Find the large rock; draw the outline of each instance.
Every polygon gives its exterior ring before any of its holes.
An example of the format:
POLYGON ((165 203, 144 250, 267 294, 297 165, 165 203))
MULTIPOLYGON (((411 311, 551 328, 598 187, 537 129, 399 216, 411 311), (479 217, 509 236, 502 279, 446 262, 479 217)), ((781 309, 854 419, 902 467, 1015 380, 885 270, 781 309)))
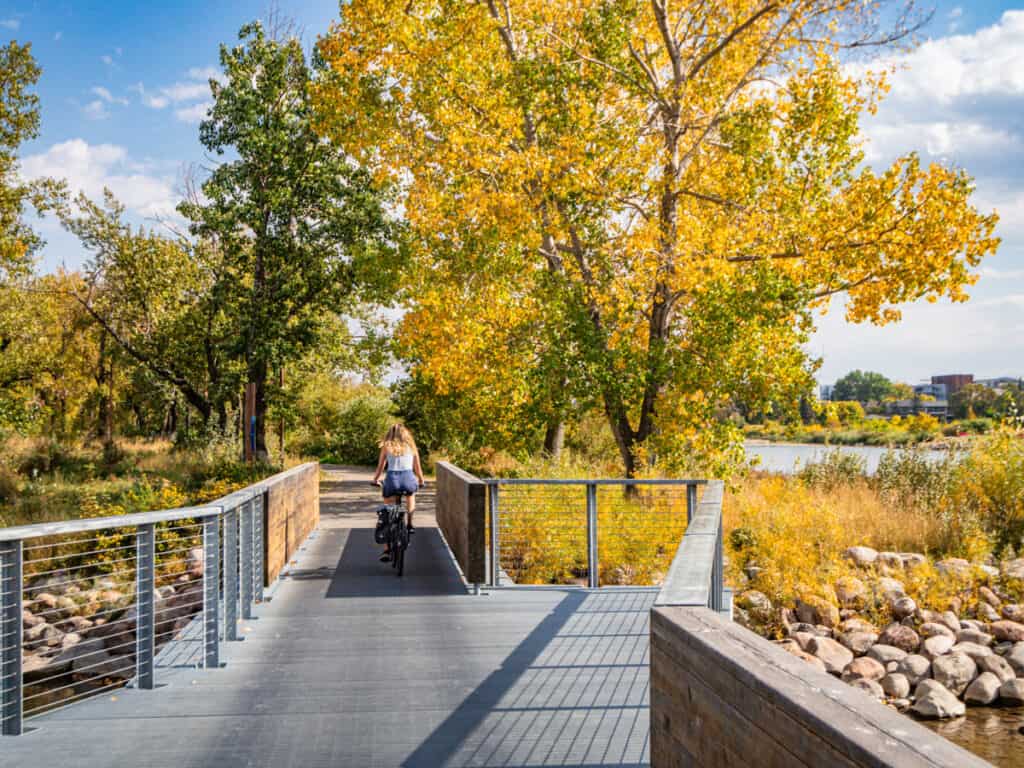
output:
POLYGON ((914 688, 923 680, 930 678, 931 674, 931 662, 926 658, 917 654, 913 654, 906 657, 898 663, 897 672, 904 675, 907 679, 911 687, 914 688))
POLYGON ((844 576, 836 580, 834 587, 837 598, 842 606, 850 608, 854 608, 862 606, 868 595, 868 589, 862 580, 852 576, 844 576))
POLYGON ((935 635, 925 639, 921 644, 919 652, 922 655, 930 659, 934 659, 947 653, 951 650, 955 643, 954 639, 947 635, 935 635))
POLYGON ((878 681, 868 678, 855 678, 848 682, 851 686, 867 693, 874 698, 880 700, 884 700, 885 694, 883 689, 878 681))
POLYGON ((45 623, 45 619, 43 617, 37 616, 27 609, 23 609, 22 614, 22 618, 23 628, 28 629, 37 626, 40 624, 45 623))
POLYGON ((932 677, 955 695, 960 696, 977 675, 977 665, 968 655, 956 652, 934 659, 932 663, 932 677))
POLYGON ((1007 662, 1005 658, 994 654, 977 659, 976 662, 980 673, 989 672, 996 675, 1002 682, 1015 678, 1016 674, 1012 666, 1007 662))
POLYGON ((878 661, 884 665, 894 662, 899 662, 908 656, 906 651, 896 647, 882 644, 875 644, 867 653, 868 656, 878 661))
POLYGON ((981 586, 978 591, 981 600, 990 605, 997 608, 1000 606, 1001 602, 1000 598, 994 593, 992 589, 987 586, 981 586))
POLYGON ((878 639, 878 635, 873 633, 856 631, 842 633, 838 638, 839 642, 857 656, 862 656, 868 652, 874 645, 878 639))
POLYGON ((955 645, 951 648, 951 652, 957 652, 964 653, 977 663, 980 658, 993 655, 995 654, 989 647, 969 642, 962 642, 955 645))
POLYGON ((840 628, 842 632, 861 632, 877 634, 878 630, 872 623, 863 618, 858 616, 854 616, 843 621, 840 628))
POLYGON ((903 559, 899 553, 885 551, 878 553, 877 558, 878 563, 887 567, 897 569, 901 569, 903 566, 903 559))
POLYGON ((960 629, 956 636, 957 642, 968 642, 987 647, 991 646, 994 638, 989 634, 980 629, 972 628, 960 629))
POLYGON ((994 674, 990 672, 982 672, 967 688, 964 694, 964 699, 967 704, 990 705, 997 699, 1002 681, 994 674))
POLYGON ((890 602, 890 608, 895 619, 900 620, 914 615, 917 610, 917 604, 912 598, 905 596, 901 596, 894 599, 890 602))
POLYGON ((1024 623, 1024 605, 1018 604, 1009 604, 1003 606, 1001 610, 1002 615, 1005 619, 1019 623, 1024 623))
POLYGON ((740 607, 747 611, 751 618, 758 622, 765 622, 770 621, 773 617, 772 613, 773 607, 769 598, 762 592, 755 590, 748 590, 741 593, 736 599, 736 604, 740 607))
POLYGON ((889 602, 898 597, 906 595, 905 588, 903 583, 895 578, 885 577, 879 577, 875 583, 876 591, 884 597, 889 602))
POLYGON ((1002 562, 1000 570, 1004 577, 1024 580, 1024 558, 1018 558, 1013 560, 1002 562))
POLYGON ((911 686, 905 675, 898 673, 891 673, 883 677, 880 683, 883 690, 888 697, 892 699, 903 699, 909 696, 911 686))
POLYGON ((944 576, 966 576, 970 571, 971 565, 967 560, 960 558, 947 558, 936 562, 935 566, 939 573, 944 576))
POLYGON ((1000 620, 1000 614, 995 608, 987 603, 982 602, 977 605, 976 614, 979 618, 986 622, 994 622, 1000 620))
POLYGON ((1017 642, 1002 656, 1009 664, 1017 676, 1024 677, 1024 642, 1017 642))
POLYGON ((815 637, 810 641, 807 651, 823 662, 827 671, 838 676, 853 659, 853 653, 839 643, 829 638, 815 637))
POLYGON ((918 553, 899 553, 903 562, 904 567, 909 569, 918 567, 927 563, 927 558, 924 554, 918 553))
POLYGON ((797 657, 817 668, 822 672, 827 672, 824 662, 817 657, 801 649, 795 641, 789 640, 784 640, 779 643, 780 647, 792 655, 797 657))
POLYGON ((964 704, 951 692, 935 680, 927 679, 922 681, 915 687, 915 701, 911 709, 921 717, 931 719, 938 719, 961 716, 965 714, 966 709, 964 704))
POLYGON ((946 626, 954 636, 961 628, 960 621, 956 614, 956 612, 947 610, 940 615, 937 622, 946 626))
POLYGON ((801 622, 831 628, 835 627, 841 622, 838 608, 826 599, 819 597, 810 597, 805 600, 797 599, 795 607, 797 615, 801 622))
POLYGON ((1000 620, 992 623, 990 627, 992 633, 997 641, 1019 642, 1024 641, 1024 624, 1019 623, 1007 620, 1000 620))
POLYGON ((926 622, 919 627, 918 631, 920 636, 926 638, 932 637, 938 635, 943 635, 947 636, 951 639, 955 639, 956 635, 949 627, 942 623, 934 622, 926 622))
POLYGON ((868 657, 861 657, 853 660, 846 666, 842 672, 842 679, 846 682, 850 682, 858 678, 867 678, 873 680, 880 680, 885 676, 886 672, 884 665, 877 661, 868 657))
POLYGON ((1024 704, 1024 679, 1020 678, 1016 678, 1002 683, 999 689, 999 696, 1000 700, 1010 704, 1017 705, 1024 704))
POLYGON ((186 566, 189 575, 195 578, 203 576, 204 566, 204 551, 200 546, 189 550, 186 559, 186 566))
POLYGON ((864 546, 853 546, 844 551, 843 556, 849 559, 859 566, 869 566, 874 564, 878 558, 878 554, 877 550, 864 546))
POLYGON ((920 639, 917 633, 911 628, 898 623, 893 623, 886 627, 879 637, 878 641, 880 644, 893 646, 901 649, 908 653, 912 653, 916 651, 920 644, 920 639))

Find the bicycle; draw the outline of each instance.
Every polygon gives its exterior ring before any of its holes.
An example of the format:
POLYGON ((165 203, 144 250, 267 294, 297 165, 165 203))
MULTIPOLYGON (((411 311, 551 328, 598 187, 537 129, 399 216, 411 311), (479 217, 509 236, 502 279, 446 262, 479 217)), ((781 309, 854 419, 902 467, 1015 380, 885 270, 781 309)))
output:
POLYGON ((377 543, 386 544, 391 555, 390 562, 398 577, 403 577, 405 553, 410 543, 410 532, 407 523, 407 513, 403 503, 403 498, 413 494, 400 490, 395 493, 396 500, 394 504, 380 506, 377 511, 378 521, 375 529, 374 538, 377 543))

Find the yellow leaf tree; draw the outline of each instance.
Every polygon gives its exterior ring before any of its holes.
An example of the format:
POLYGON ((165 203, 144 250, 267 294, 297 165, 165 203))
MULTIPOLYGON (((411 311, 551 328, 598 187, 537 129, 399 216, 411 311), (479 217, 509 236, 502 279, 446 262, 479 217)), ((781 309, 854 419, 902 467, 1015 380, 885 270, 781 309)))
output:
POLYGON ((849 320, 883 323, 899 319, 898 304, 922 298, 964 300, 974 267, 995 248, 994 217, 971 206, 972 180, 962 169, 922 165, 913 153, 878 171, 864 164, 858 137, 858 116, 873 109, 885 88, 884 75, 843 65, 844 51, 893 44, 909 31, 903 15, 890 32, 879 32, 877 5, 850 0, 606 1, 466 0, 353 0, 318 48, 328 71, 315 85, 321 129, 385 180, 400 186, 410 232, 406 319, 400 333, 440 387, 501 390, 525 386, 531 397, 561 396, 549 410, 557 418, 568 407, 594 404, 606 414, 628 474, 657 458, 671 468, 694 466, 694 457, 733 457, 739 434, 717 415, 736 398, 755 404, 789 396, 805 387, 811 362, 802 351, 815 309, 843 293, 849 320), (528 343, 494 349, 492 345, 524 329, 528 343), (544 361, 541 390, 529 385, 538 360, 544 361))

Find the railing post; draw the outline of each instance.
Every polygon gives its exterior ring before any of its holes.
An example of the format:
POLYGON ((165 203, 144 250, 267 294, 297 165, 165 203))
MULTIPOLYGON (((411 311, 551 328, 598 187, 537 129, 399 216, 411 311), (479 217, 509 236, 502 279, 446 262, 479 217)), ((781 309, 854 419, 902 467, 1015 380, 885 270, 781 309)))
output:
POLYGON ((723 602, 723 572, 724 568, 723 557, 723 530, 721 518, 719 522, 715 545, 715 551, 713 568, 712 573, 711 596, 711 609, 718 613, 722 610, 723 602))
POLYGON ((687 526, 691 522, 697 506, 697 485, 689 482, 686 487, 687 491, 687 526))
POLYGON ((264 576, 264 504, 265 492, 261 492, 254 498, 253 523, 253 591, 255 603, 263 602, 264 576))
POLYGON ((496 482, 488 485, 488 492, 490 512, 491 554, 491 586, 500 586, 500 546, 499 523, 499 487, 496 482))
POLYGON ((209 668, 219 668, 219 629, 220 539, 220 516, 205 517, 203 530, 204 552, 203 596, 204 626, 204 667, 209 668))
POLYGON ((253 545, 252 524, 254 509, 254 503, 251 498, 239 511, 240 561, 240 581, 241 617, 245 619, 252 619, 253 571, 253 545))
POLYGON ((138 525, 136 545, 136 648, 137 670, 136 688, 150 690, 154 688, 155 622, 155 540, 156 536, 155 523, 138 525))
POLYGON ((223 513, 224 534, 223 555, 224 559, 223 570, 223 586, 225 638, 228 642, 238 640, 238 599, 239 595, 238 582, 238 512, 237 507, 223 513))
POLYGON ((587 483, 586 490, 587 534, 588 586, 595 589, 599 587, 598 530, 597 505, 597 484, 587 483))
POLYGON ((20 735, 22 731, 23 696, 22 655, 23 547, 21 540, 0 543, 0 663, 0 727, 2 735, 20 735))

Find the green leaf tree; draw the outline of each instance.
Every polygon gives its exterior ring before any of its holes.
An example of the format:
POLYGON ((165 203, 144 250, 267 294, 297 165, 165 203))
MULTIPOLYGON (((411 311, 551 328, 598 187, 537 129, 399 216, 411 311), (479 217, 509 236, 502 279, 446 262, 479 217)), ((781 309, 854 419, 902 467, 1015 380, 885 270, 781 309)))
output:
POLYGON ((318 343, 322 313, 342 313, 356 299, 357 287, 371 281, 387 248, 388 225, 380 194, 367 176, 338 147, 322 140, 313 129, 310 90, 313 74, 298 38, 271 39, 258 22, 241 27, 238 46, 221 46, 220 61, 224 71, 223 81, 210 80, 214 103, 200 127, 200 142, 217 157, 224 158, 202 185, 204 200, 184 203, 179 210, 192 221, 192 232, 222 253, 221 293, 224 304, 239 320, 237 355, 244 361, 246 379, 256 386, 255 447, 258 458, 267 457, 266 426, 273 372, 318 343))
POLYGON ((837 380, 833 390, 833 399, 837 401, 855 401, 863 403, 872 402, 880 402, 887 398, 893 389, 893 383, 881 373, 869 371, 854 370, 837 380))

